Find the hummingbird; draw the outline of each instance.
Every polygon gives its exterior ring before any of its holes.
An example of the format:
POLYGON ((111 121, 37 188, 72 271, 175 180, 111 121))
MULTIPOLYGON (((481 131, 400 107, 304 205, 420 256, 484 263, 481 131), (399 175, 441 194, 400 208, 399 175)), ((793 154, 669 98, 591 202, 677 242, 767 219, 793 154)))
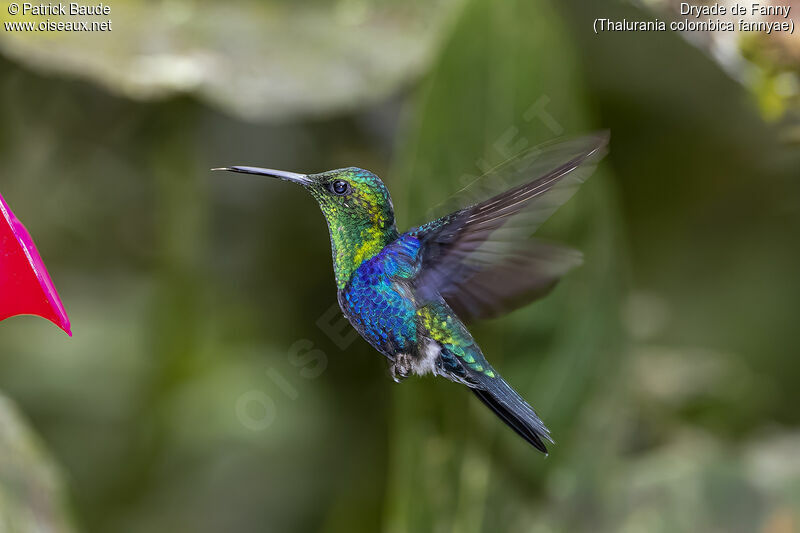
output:
POLYGON ((554 443, 547 427, 532 408, 489 363, 464 322, 500 316, 546 294, 565 273, 582 262, 580 251, 530 238, 533 231, 576 191, 605 153, 609 135, 602 133, 536 147, 492 170, 456 195, 473 199, 466 206, 402 233, 398 231, 390 193, 380 178, 368 170, 352 167, 307 174, 249 166, 232 166, 213 169, 275 178, 302 186, 318 202, 329 230, 338 302, 343 313, 358 333, 388 360, 390 374, 397 383, 411 375, 433 374, 463 385, 533 447, 547 454, 546 441, 554 443))

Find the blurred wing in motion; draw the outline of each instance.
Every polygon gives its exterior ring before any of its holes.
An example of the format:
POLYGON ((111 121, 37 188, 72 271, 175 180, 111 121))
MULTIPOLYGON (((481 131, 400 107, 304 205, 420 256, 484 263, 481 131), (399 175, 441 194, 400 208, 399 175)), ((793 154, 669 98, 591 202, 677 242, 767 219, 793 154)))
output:
POLYGON ((582 263, 582 253, 577 250, 528 238, 515 253, 509 255, 488 253, 480 254, 469 262, 464 262, 451 274, 447 283, 439 289, 441 295, 463 320, 473 320, 495 318, 543 297, 552 290, 562 276, 582 263))
POLYGON ((608 141, 607 132, 537 147, 494 169, 459 193, 474 198, 487 197, 494 191, 495 195, 409 231, 421 241, 421 270, 415 280, 418 297, 424 300, 441 295, 463 320, 472 320, 499 316, 546 294, 566 271, 581 263, 581 254, 576 251, 530 239, 531 234, 559 207, 568 200, 593 171, 597 163, 605 154, 608 141))

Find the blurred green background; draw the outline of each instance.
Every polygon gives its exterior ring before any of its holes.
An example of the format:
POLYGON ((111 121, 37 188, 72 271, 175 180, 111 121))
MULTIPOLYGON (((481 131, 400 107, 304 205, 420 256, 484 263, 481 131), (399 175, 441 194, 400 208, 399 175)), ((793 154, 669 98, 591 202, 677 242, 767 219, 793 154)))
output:
POLYGON ((786 533, 800 530, 800 371, 796 335, 800 294, 800 120, 797 37, 750 38, 739 45, 741 77, 702 45, 670 32, 592 34, 594 17, 641 19, 656 16, 629 3, 527 0, 228 2, 171 0, 111 2, 114 30, 106 34, 0 34, 0 191, 34 237, 73 322, 73 339, 41 319, 18 316, 0 325, 0 532, 422 532, 679 531, 786 533), (612 130, 611 153, 581 190, 541 231, 585 251, 585 261, 546 300, 472 329, 490 359, 542 415, 558 442, 547 459, 537 454, 458 386, 429 378, 392 384, 383 359, 339 321, 325 224, 313 200, 288 184, 207 171, 225 164, 250 164, 310 173, 355 164, 385 177, 403 228, 422 221, 429 208, 462 186, 465 176, 539 141, 603 128, 612 130))

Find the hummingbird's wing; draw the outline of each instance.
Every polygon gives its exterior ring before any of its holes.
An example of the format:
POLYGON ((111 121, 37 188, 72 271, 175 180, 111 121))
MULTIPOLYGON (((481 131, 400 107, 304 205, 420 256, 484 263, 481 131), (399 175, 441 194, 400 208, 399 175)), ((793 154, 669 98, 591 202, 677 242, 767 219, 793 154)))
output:
POLYGON ((439 293, 462 320, 474 320, 498 317, 546 295, 564 274, 582 263, 582 253, 574 249, 533 239, 519 243, 518 249, 512 253, 485 251, 458 265, 451 265, 452 273, 446 278, 440 277, 443 271, 438 269, 436 277, 423 276, 426 284, 447 279, 439 288, 439 293))
POLYGON ((608 141, 608 133, 599 134, 536 147, 491 171, 459 193, 488 200, 478 201, 410 231, 421 243, 420 256, 421 268, 414 281, 418 298, 424 300, 441 295, 463 320, 495 317, 517 308, 546 293, 565 272, 581 263, 581 255, 577 251, 531 239, 531 235, 554 211, 571 197, 577 188, 593 171, 597 163, 605 154, 608 141))

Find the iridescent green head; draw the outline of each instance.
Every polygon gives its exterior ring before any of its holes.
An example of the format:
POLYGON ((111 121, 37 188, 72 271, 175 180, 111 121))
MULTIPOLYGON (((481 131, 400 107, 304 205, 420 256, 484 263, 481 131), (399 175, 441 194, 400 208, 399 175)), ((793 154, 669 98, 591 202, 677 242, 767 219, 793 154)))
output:
POLYGON ((215 169, 273 177, 302 185, 318 202, 327 222, 331 240, 337 286, 342 289, 360 264, 377 254, 384 246, 397 238, 393 207, 388 190, 378 176, 366 170, 353 167, 306 175, 264 168, 236 166, 215 169))

